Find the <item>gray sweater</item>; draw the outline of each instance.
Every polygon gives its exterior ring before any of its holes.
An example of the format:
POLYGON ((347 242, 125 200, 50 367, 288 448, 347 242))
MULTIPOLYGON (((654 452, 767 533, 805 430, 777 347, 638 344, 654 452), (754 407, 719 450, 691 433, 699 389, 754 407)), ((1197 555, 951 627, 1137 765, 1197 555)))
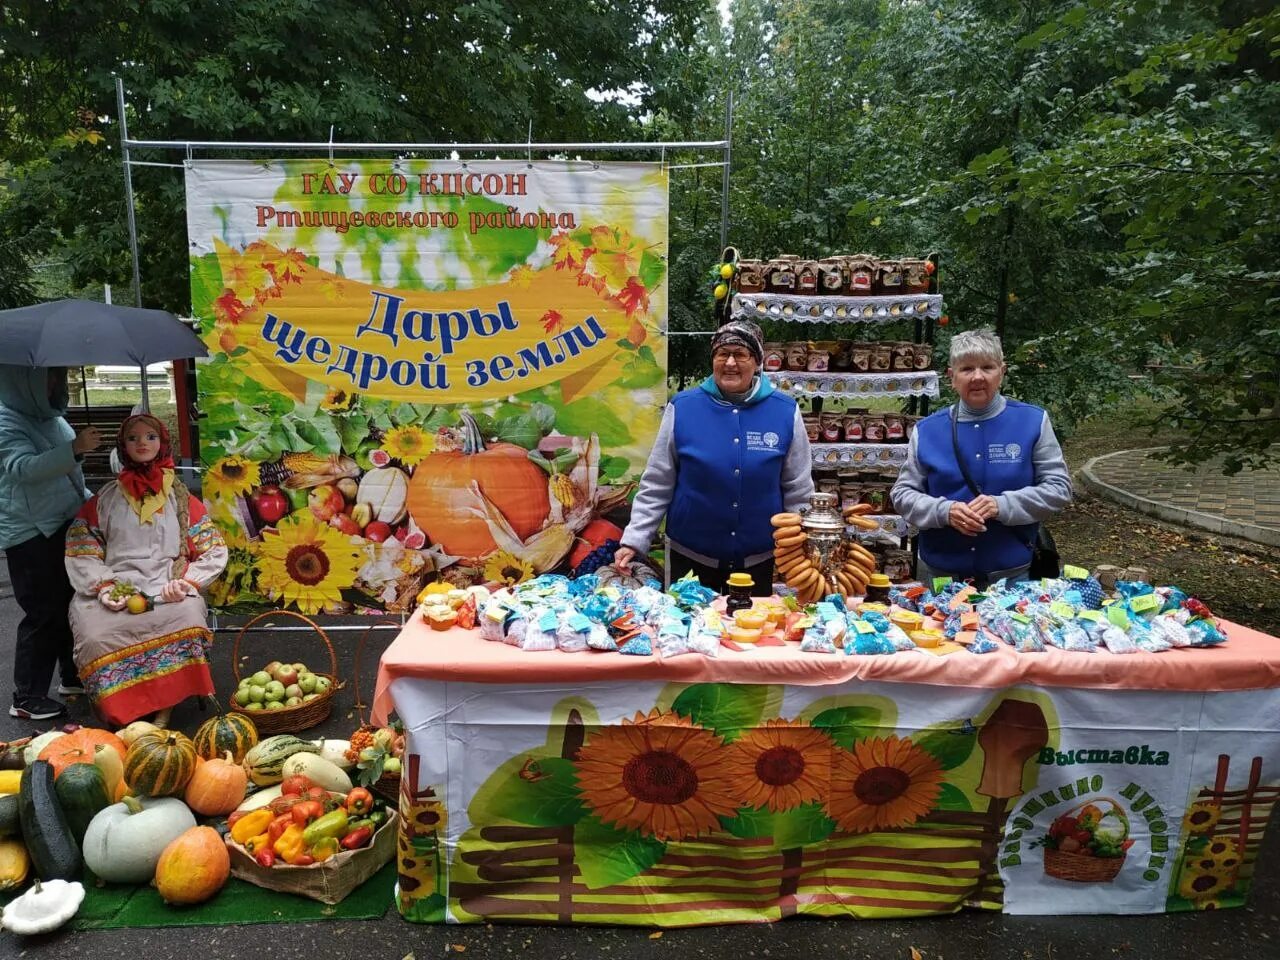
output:
MULTIPOLYGON (((1073 499, 1072 481, 1047 413, 1044 413, 1040 435, 1031 454, 1036 482, 1030 486, 997 495, 998 520, 1007 526, 1024 525, 1043 521, 1062 510, 1073 499)), ((899 474, 892 491, 893 503, 899 514, 910 524, 919 529, 943 528, 949 525, 950 500, 926 494, 926 477, 917 452, 917 434, 913 433, 909 442, 907 461, 899 474)), ((960 402, 958 418, 959 423, 988 420, 998 415, 1005 409, 1005 398, 999 393, 985 410, 975 411, 960 402)))

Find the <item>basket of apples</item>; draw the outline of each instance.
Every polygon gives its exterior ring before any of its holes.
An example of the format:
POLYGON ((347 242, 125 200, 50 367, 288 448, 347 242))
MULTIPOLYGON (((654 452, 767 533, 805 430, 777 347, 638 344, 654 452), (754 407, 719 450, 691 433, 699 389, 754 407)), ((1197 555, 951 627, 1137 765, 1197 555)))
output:
POLYGON ((234 674, 238 687, 230 702, 231 710, 250 716, 259 732, 266 735, 301 731, 323 722, 331 711, 334 694, 342 685, 338 679, 336 655, 332 644, 323 629, 309 618, 291 611, 269 611, 250 620, 237 635, 232 652, 234 674), (313 629, 323 643, 329 655, 329 673, 311 671, 301 662, 272 661, 259 670, 242 677, 240 666, 240 644, 250 630, 261 621, 270 617, 291 617, 301 620, 313 629))

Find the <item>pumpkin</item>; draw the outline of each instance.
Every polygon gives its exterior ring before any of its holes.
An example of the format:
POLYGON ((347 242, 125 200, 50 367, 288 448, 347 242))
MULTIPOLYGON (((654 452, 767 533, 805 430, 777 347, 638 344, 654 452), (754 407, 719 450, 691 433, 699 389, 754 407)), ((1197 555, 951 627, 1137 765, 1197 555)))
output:
POLYGON ((162 730, 141 735, 128 749, 125 758, 124 773, 126 782, 134 793, 144 796, 180 796, 196 767, 196 750, 190 738, 179 732, 162 730))
POLYGON ((76 763, 67 767, 55 782, 55 791, 58 801, 77 844, 82 844, 88 825, 97 813, 113 802, 113 798, 108 795, 108 789, 102 770, 93 763, 76 763))
POLYGON ((154 881, 157 889, 164 902, 172 904, 194 904, 204 902, 220 891, 227 881, 230 871, 230 859, 226 844, 216 830, 208 826, 197 826, 187 830, 166 846, 157 862, 154 881))
POLYGON ((218 759, 229 751, 236 763, 241 762, 250 749, 259 742, 258 732, 252 720, 245 713, 229 713, 210 718, 198 728, 192 740, 198 756, 206 760, 218 759))
POLYGON ((230 813, 244 800, 248 783, 247 774, 242 766, 235 761, 231 752, 227 751, 224 759, 198 760, 195 770, 185 788, 184 797, 186 803, 195 813, 207 816, 222 816, 230 813))
POLYGON ((7 838, 0 841, 0 892, 19 889, 26 881, 31 866, 29 854, 21 838, 7 838))
POLYGON ((408 508, 414 523, 448 554, 466 558, 480 558, 498 549, 485 518, 471 512, 475 502, 470 487, 473 481, 508 521, 522 541, 539 531, 550 512, 547 477, 541 468, 528 459, 526 448, 502 441, 486 446, 470 413, 462 413, 463 449, 432 452, 416 466, 409 483, 408 508))
POLYGON ((107 807, 98 813, 90 823, 83 842, 84 863, 97 877, 109 883, 140 884, 149 882, 154 876, 158 860, 169 843, 196 824, 194 815, 181 799, 126 797, 124 801, 107 807))
POLYGON ((119 737, 109 731, 95 728, 82 728, 74 732, 58 738, 45 746, 38 755, 38 759, 47 760, 54 769, 55 778, 71 765, 77 763, 95 763, 95 747, 100 744, 106 745, 116 750, 123 759, 128 749, 119 737))

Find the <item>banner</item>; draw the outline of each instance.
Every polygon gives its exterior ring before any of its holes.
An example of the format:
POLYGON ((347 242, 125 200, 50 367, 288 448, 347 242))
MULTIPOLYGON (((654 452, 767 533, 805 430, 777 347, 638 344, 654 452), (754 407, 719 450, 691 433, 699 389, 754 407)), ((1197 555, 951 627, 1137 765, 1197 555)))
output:
POLYGON ((494 685, 398 678, 390 688, 408 732, 397 902, 405 918, 420 922, 555 922, 676 926, 776 920, 799 914, 864 918, 937 916, 972 906, 1015 914, 1095 914, 1209 910, 1245 904, 1268 822, 1280 793, 1280 750, 1274 690, 1206 693, 1025 687, 984 689, 859 681, 826 685, 685 684, 644 681, 586 683, 567 695, 562 684, 494 685))
POLYGON ((661 165, 566 162, 273 161, 190 161, 186 181, 193 310, 211 355, 197 370, 204 497, 233 554, 211 602, 224 608, 282 605, 313 614, 410 607, 423 583, 443 573, 454 584, 513 580, 574 565, 595 547, 619 535, 666 402, 667 176, 661 165))

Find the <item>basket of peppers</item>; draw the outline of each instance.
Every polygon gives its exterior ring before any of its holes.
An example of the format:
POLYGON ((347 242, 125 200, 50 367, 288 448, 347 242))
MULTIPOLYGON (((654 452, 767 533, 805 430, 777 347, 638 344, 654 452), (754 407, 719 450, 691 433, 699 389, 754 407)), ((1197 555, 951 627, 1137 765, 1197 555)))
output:
POLYGON ((330 904, 339 902, 395 856, 398 813, 365 787, 356 787, 346 794, 330 791, 311 783, 306 777, 297 776, 285 779, 280 796, 262 807, 229 815, 225 840, 231 858, 231 874, 262 887, 302 895, 330 904))

